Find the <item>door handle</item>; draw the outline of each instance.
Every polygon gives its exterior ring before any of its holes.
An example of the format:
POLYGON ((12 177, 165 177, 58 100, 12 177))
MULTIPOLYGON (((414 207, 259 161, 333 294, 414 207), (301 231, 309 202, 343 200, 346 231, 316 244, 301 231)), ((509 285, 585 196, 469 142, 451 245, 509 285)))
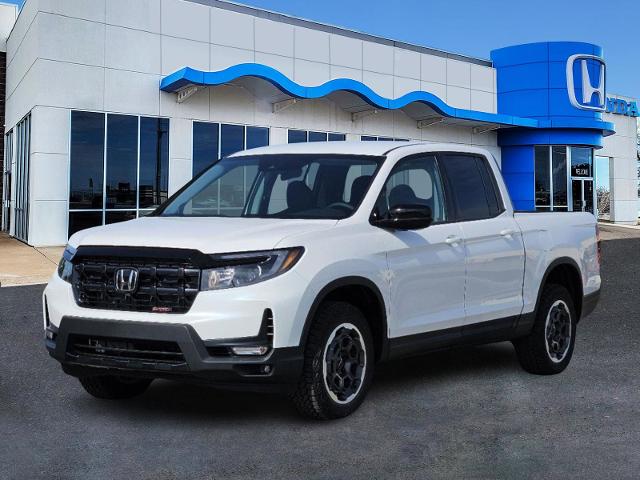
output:
POLYGON ((460 243, 462 239, 459 237, 454 235, 450 235, 445 239, 445 243, 449 244, 447 245, 455 246, 459 243, 460 243))
POLYGON ((501 231, 500 230, 500 235, 504 237, 510 237, 516 232, 512 229, 505 229, 501 231))

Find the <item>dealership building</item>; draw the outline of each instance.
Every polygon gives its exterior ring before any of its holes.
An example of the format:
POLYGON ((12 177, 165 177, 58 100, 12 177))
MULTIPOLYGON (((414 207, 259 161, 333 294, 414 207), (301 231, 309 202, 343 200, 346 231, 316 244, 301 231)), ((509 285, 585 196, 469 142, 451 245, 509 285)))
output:
MULTIPOLYGON (((607 165, 610 190, 610 221, 636 225, 638 217, 637 126, 638 107, 635 100, 606 91, 606 57, 599 46, 576 42, 548 42, 511 46, 488 52, 485 60, 388 39, 218 0, 27 0, 18 15, 14 7, 0 8, 0 64, 0 88, 4 88, 4 157, 2 195, 2 229, 33 246, 63 245, 76 230, 145 216, 197 174, 223 156, 246 148, 292 142, 385 140, 439 142, 481 146, 492 153, 500 165, 516 209, 531 211, 597 211, 595 165, 607 165)), ((237 208, 244 192, 221 191, 218 210, 237 208)))

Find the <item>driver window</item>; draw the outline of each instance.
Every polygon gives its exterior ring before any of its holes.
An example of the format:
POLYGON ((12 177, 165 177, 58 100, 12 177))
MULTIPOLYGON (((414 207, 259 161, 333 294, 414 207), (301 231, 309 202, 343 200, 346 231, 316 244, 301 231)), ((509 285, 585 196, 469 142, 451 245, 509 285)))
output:
POLYGON ((447 220, 444 200, 443 187, 435 155, 420 157, 415 157, 398 162, 392 171, 381 193, 376 206, 377 214, 382 217, 386 216, 390 209, 402 205, 418 205, 431 207, 434 223, 444 222, 447 220))

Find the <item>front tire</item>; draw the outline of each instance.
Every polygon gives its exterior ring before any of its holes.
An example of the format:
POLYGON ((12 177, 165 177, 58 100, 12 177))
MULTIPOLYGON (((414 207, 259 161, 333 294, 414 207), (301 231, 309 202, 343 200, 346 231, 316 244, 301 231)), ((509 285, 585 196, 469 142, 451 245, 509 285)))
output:
POLYGON ((528 336, 518 339, 513 342, 521 366, 527 371, 534 374, 547 375, 560 373, 569 365, 575 345, 577 317, 573 300, 568 290, 560 285, 551 284, 544 287, 532 330, 528 336))
POLYGON ((140 379, 109 375, 102 375, 100 376, 80 377, 79 380, 84 389, 90 394, 96 398, 113 400, 116 399, 127 399, 140 395, 145 392, 151 383, 153 379, 140 379))
POLYGON ((311 327, 305 349, 303 375, 292 398, 298 410, 307 417, 324 420, 345 417, 357 409, 362 402, 372 381, 375 359, 372 334, 366 319, 360 310, 347 302, 328 301, 321 304, 311 327))

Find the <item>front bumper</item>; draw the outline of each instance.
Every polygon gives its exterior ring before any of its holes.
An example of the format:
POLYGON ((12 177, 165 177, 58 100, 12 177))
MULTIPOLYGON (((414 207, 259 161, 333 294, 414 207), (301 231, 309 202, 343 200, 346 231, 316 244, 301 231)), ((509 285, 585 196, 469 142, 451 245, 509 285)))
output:
POLYGON ((64 316, 58 327, 49 324, 45 344, 51 356, 60 362, 65 372, 76 377, 109 374, 142 377, 194 380, 224 386, 248 387, 252 389, 289 390, 298 382, 302 371, 303 354, 301 347, 271 348, 266 355, 249 357, 233 355, 228 346, 263 344, 268 341, 265 328, 261 328, 258 336, 236 339, 209 341, 202 340, 191 325, 185 324, 103 320, 64 316), (174 350, 170 353, 160 351, 168 348, 154 349, 148 345, 171 345, 174 350))

